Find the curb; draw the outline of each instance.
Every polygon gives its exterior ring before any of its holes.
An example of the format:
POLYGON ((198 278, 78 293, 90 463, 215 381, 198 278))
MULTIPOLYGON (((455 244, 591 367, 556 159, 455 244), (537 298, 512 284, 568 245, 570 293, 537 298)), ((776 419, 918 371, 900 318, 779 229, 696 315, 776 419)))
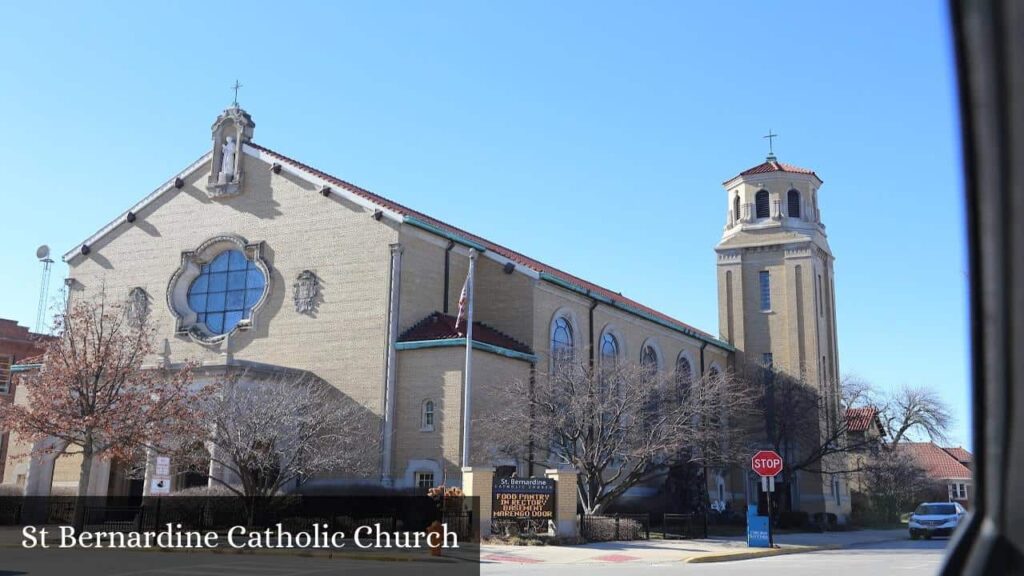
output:
POLYGON ((836 550, 865 545, 904 540, 900 537, 894 537, 880 540, 869 540, 858 542, 852 542, 844 545, 832 544, 813 546, 792 546, 783 548, 765 549, 754 551, 716 553, 692 557, 683 561, 685 563, 713 563, 735 561, 783 555, 832 550, 836 550))
POLYGON ((699 556, 695 556, 682 561, 685 563, 714 563, 754 559, 758 558, 802 553, 826 550, 840 549, 841 547, 837 545, 824 545, 822 546, 806 546, 766 549, 754 551, 715 553, 699 556))

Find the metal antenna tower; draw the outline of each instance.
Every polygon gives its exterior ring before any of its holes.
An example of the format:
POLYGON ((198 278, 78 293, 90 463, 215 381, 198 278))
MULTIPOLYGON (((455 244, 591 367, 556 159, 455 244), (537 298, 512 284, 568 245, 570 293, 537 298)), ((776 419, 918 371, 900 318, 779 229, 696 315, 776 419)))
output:
POLYGON ((50 257, 50 250, 48 246, 44 244, 37 248, 36 256, 43 265, 42 276, 37 310, 37 314, 34 332, 41 333, 44 327, 44 317, 47 297, 49 292, 49 287, 51 271, 51 266, 53 261, 50 257))

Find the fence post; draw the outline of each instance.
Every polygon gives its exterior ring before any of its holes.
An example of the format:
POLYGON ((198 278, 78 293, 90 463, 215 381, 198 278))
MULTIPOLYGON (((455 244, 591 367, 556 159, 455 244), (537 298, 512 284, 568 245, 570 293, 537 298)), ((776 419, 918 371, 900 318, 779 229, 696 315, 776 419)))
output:
POLYGON ((576 538, 579 534, 579 525, 577 521, 577 471, 573 469, 563 469, 549 469, 545 470, 545 477, 555 480, 555 518, 556 534, 561 537, 576 538))
POLYGON ((481 541, 491 535, 492 511, 492 496, 494 467, 462 467, 462 490, 466 496, 479 498, 479 519, 475 526, 471 524, 471 533, 481 541))

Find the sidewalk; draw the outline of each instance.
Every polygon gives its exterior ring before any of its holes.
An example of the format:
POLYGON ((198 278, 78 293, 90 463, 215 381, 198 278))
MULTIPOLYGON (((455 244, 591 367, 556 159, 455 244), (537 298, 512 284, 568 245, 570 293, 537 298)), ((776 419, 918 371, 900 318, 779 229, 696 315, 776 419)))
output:
POLYGON ((739 537, 686 540, 661 540, 599 543, 571 546, 518 546, 484 545, 481 550, 482 563, 557 564, 610 564, 625 563, 658 564, 681 562, 716 562, 837 548, 903 539, 908 537, 904 529, 890 530, 864 530, 845 532, 784 534, 776 538, 777 549, 748 548, 744 539, 739 537))
MULTIPOLYGON (((665 564, 681 562, 718 562, 829 549, 906 539, 907 535, 905 529, 889 530, 863 530, 844 532, 780 534, 776 538, 777 549, 748 548, 743 537, 732 537, 686 540, 659 540, 597 543, 569 546, 514 546, 485 544, 480 549, 480 561, 484 564, 492 563, 515 564, 665 564)), ((243 553, 348 557, 366 560, 421 561, 427 559, 417 552, 399 554, 389 551, 372 552, 310 551, 263 550, 243 553)), ((21 530, 11 527, 0 527, 0 547, 21 547, 21 530)), ((431 559, 445 562, 464 560, 475 555, 470 550, 446 552, 444 559, 431 559)), ((239 553, 224 549, 223 553, 239 553)))

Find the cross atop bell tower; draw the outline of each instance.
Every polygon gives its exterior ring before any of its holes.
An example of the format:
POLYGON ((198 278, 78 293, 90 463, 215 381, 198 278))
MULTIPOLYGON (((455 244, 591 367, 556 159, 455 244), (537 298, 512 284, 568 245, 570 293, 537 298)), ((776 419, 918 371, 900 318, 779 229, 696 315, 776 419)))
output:
POLYGON ((773 133, 771 129, 769 129, 768 134, 762 137, 769 140, 769 153, 767 157, 767 161, 772 162, 776 160, 773 150, 773 142, 774 138, 778 137, 778 134, 773 133))

